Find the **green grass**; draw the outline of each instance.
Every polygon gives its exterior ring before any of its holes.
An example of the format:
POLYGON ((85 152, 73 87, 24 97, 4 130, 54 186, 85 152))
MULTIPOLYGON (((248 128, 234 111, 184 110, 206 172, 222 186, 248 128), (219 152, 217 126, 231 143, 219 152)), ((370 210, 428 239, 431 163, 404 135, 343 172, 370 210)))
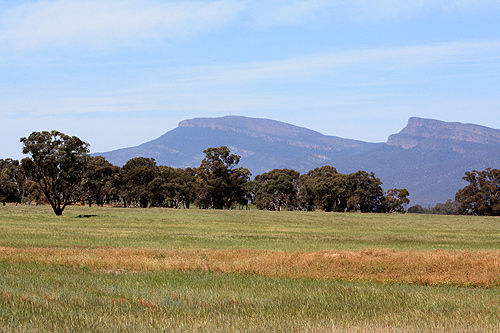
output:
POLYGON ((282 331, 328 331, 356 329, 364 331, 382 330, 429 331, 495 331, 500 321, 500 292, 496 289, 468 289, 452 287, 429 287, 386 284, 359 283, 305 279, 299 280, 225 274, 221 275, 201 272, 107 273, 92 270, 17 264, 11 265, 0 264, 1 275, 0 280, 0 331, 145 331, 282 331))
POLYGON ((330 249, 351 250, 386 248, 401 250, 431 250, 435 249, 462 250, 500 249, 500 217, 444 216, 405 214, 362 214, 310 212, 277 212, 236 210, 232 211, 199 210, 141 209, 68 207, 62 217, 56 217, 47 206, 0 207, 0 245, 16 246, 67 247, 77 246, 92 247, 104 246, 173 249, 177 248, 198 249, 257 249, 291 251, 314 251, 330 249))
MULTIPOLYGON (((59 266, 0 261, 0 332, 14 332, 163 331, 244 331, 329 332, 334 331, 389 332, 498 332, 500 325, 500 288, 464 288, 453 286, 431 286, 310 279, 269 278, 264 276, 197 271, 159 271, 155 272, 114 270, 98 270, 87 267, 59 266)), ((391 249, 403 251, 444 249, 462 251, 500 250, 500 218, 484 217, 379 214, 344 214, 313 212, 295 212, 184 210, 68 207, 62 217, 56 217, 47 206, 0 206, 0 246, 16 247, 99 248, 103 247, 164 250, 175 249, 210 250, 243 249, 294 251, 391 249)))

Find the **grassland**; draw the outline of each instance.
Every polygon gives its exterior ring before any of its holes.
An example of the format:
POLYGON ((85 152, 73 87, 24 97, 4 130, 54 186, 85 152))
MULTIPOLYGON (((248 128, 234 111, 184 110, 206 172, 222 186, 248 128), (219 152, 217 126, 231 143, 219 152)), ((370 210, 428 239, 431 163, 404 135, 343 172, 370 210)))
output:
POLYGON ((62 217, 55 217, 47 207, 0 207, 0 331, 342 331, 457 331, 500 332, 500 218, 412 215, 336 214, 316 212, 221 211, 68 207, 62 217))
POLYGON ((247 249, 292 251, 391 249, 404 251, 415 250, 500 250, 500 218, 494 217, 446 216, 404 214, 353 214, 313 212, 274 212, 251 210, 218 211, 193 209, 189 210, 101 208, 68 207, 62 217, 55 216, 49 207, 21 206, 0 207, 0 245, 23 247, 118 247, 172 249, 247 249))

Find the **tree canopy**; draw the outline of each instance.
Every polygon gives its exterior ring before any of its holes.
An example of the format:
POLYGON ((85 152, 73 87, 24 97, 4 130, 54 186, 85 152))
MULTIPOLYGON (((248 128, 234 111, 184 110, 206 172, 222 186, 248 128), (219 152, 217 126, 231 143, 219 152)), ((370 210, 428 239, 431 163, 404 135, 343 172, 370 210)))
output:
POLYGON ((141 207, 146 208, 153 197, 153 194, 150 190, 150 184, 159 174, 159 170, 154 159, 153 158, 137 157, 129 160, 121 169, 121 176, 122 194, 127 205, 129 203, 133 201, 138 202, 141 207))
POLYGON ((21 196, 20 187, 18 186, 19 168, 19 163, 17 160, 9 159, 0 159, 0 201, 4 206, 8 202, 16 202, 16 203, 21 201, 21 196))
POLYGON ((248 182, 251 174, 247 168, 236 167, 240 160, 240 156, 232 154, 226 146, 222 146, 217 148, 212 147, 204 150, 205 157, 197 171, 197 183, 199 187, 199 194, 197 199, 199 207, 218 209, 228 209, 235 205, 243 202, 247 196, 245 184, 248 182))
POLYGON ((301 203, 306 210, 322 209, 327 212, 336 211, 340 212, 346 210, 348 197, 347 190, 347 177, 344 175, 337 172, 336 168, 327 165, 310 171, 300 177, 300 195, 301 203))
POLYGON ((57 131, 45 131, 41 132, 34 132, 28 137, 24 137, 19 140, 24 144, 22 152, 31 156, 22 160, 22 165, 23 169, 39 186, 56 215, 62 215, 63 211, 67 205, 79 199, 77 193, 80 188, 81 182, 86 171, 88 155, 88 144, 75 136, 69 136, 57 131))
POLYGON ((408 189, 399 189, 393 188, 395 189, 389 189, 386 193, 385 198, 385 202, 386 208, 388 212, 397 212, 404 213, 406 210, 406 206, 410 203, 410 199, 408 199, 409 193, 408 189))
POLYGON ((373 172, 369 173, 361 170, 355 173, 351 173, 347 177, 348 194, 347 209, 349 211, 372 212, 384 212, 383 199, 383 194, 382 183, 379 178, 377 178, 373 172))
POLYGON ((474 170, 470 172, 466 172, 463 179, 469 183, 468 185, 458 191, 455 197, 457 204, 457 214, 478 215, 493 215, 497 216, 500 215, 500 170, 488 168, 483 171, 474 170))
POLYGON ((95 156, 88 159, 87 167, 82 184, 83 197, 87 200, 90 206, 94 203, 101 206, 104 204, 107 199, 117 194, 116 183, 119 174, 120 168, 113 165, 101 156, 95 156))
POLYGON ((254 199, 257 206, 260 209, 274 210, 279 211, 284 209, 289 210, 293 210, 297 208, 298 182, 300 174, 294 170, 288 169, 276 169, 269 172, 256 176, 254 181, 252 183, 252 191, 255 195, 254 199))

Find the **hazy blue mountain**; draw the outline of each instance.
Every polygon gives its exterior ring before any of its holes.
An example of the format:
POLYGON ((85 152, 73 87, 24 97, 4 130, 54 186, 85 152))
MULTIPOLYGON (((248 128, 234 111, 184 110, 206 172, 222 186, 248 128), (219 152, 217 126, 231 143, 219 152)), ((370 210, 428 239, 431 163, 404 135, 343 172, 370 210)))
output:
POLYGON ((339 171, 350 172, 360 169, 372 171, 383 181, 385 189, 396 187, 400 188, 405 187, 410 191, 411 204, 432 205, 438 202, 444 202, 448 199, 454 199, 455 193, 466 184, 462 179, 466 171, 475 169, 483 170, 488 167, 500 168, 500 130, 493 129, 473 124, 452 123, 429 119, 415 118, 410 118, 406 127, 398 133, 390 136, 386 144, 372 151, 345 159, 333 160, 339 171))
POLYGON ((339 172, 346 173, 362 170, 372 171, 383 181, 385 189, 406 187, 410 192, 411 204, 431 205, 454 198, 455 192, 466 184, 461 179, 465 172, 474 169, 483 170, 488 167, 500 168, 500 130, 485 127, 472 124, 452 123, 429 119, 410 118, 406 127, 398 133, 390 136, 386 143, 372 143, 326 135, 304 128, 277 121, 236 116, 230 116, 219 118, 199 118, 181 121, 178 127, 151 141, 136 147, 126 148, 108 152, 95 154, 104 156, 112 163, 120 166, 133 157, 154 157, 158 164, 176 167, 198 167, 204 157, 203 150, 210 147, 228 146, 231 152, 241 156, 240 165, 248 168, 255 175, 277 168, 291 168, 304 173, 318 166, 329 165, 336 167, 339 172))
POLYGON ((376 144, 324 135, 318 132, 274 120, 252 118, 237 116, 230 116, 219 118, 198 118, 181 121, 178 127, 151 141, 135 147, 121 149, 109 152, 95 154, 105 156, 111 163, 122 166, 132 157, 152 157, 156 159, 157 164, 179 167, 198 167, 204 157, 203 151, 210 147, 228 146, 232 153, 242 156, 240 165, 248 168, 256 175, 277 168, 293 168, 299 171, 308 171, 312 166, 322 165, 324 161, 328 161, 335 157, 351 156, 361 152, 370 151, 383 144, 376 144))

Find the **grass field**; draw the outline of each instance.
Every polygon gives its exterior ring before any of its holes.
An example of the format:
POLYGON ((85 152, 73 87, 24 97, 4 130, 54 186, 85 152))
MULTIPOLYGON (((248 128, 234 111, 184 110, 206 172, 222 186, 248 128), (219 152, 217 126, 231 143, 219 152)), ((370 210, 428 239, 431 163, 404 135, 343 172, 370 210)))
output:
POLYGON ((379 214, 342 214, 311 212, 225 211, 68 207, 62 217, 55 217, 48 207, 0 206, 0 331, 342 331, 430 331, 458 331, 500 332, 500 219, 485 217, 379 214))

